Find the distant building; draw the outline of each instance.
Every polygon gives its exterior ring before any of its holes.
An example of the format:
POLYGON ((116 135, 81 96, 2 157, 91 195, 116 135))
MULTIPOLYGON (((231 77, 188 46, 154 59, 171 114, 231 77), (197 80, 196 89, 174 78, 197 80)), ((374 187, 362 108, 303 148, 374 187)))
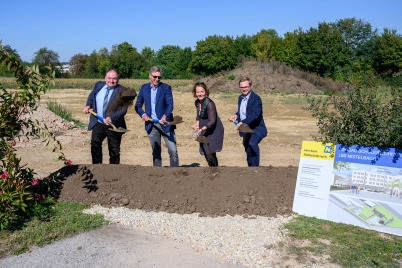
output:
POLYGON ((397 184, 399 185, 402 179, 402 176, 393 176, 384 174, 380 174, 367 172, 363 170, 354 170, 352 176, 352 182, 351 180, 352 185, 354 185, 362 187, 366 189, 374 190, 379 191, 384 191, 384 190, 393 188, 394 185, 397 184))
POLYGON ((67 72, 71 73, 70 66, 69 64, 63 64, 60 69, 60 66, 59 68, 61 73, 67 73, 67 72))

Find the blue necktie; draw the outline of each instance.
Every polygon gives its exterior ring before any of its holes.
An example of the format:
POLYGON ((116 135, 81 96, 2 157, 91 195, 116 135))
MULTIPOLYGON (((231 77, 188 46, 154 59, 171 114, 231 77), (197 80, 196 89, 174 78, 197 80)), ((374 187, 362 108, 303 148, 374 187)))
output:
POLYGON ((106 87, 106 91, 103 103, 103 116, 105 117, 106 108, 108 103, 108 97, 110 89, 111 88, 106 87))

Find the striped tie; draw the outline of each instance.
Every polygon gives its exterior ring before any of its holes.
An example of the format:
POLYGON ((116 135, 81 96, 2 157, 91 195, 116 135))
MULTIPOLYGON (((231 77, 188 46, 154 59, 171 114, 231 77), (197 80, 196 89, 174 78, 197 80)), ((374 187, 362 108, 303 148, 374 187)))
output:
POLYGON ((111 88, 106 87, 106 91, 103 103, 103 115, 105 118, 105 114, 108 102, 108 97, 110 89, 111 88))

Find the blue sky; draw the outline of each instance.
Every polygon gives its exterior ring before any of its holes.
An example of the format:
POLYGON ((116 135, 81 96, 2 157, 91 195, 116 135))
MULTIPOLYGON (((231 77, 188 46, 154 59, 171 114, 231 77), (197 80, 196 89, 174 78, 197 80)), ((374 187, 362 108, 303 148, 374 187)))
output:
POLYGON ((4 45, 9 45, 18 52, 24 61, 31 61, 36 51, 43 47, 51 49, 59 54, 61 61, 69 61, 72 56, 79 53, 87 54, 105 47, 110 50, 112 46, 126 41, 133 45, 140 52, 143 47, 148 46, 157 51, 164 45, 177 45, 183 48, 190 47, 194 50, 197 42, 211 35, 229 35, 234 37, 245 34, 252 35, 263 29, 275 29, 280 36, 299 28, 306 31, 311 27, 316 28, 319 22, 334 22, 340 19, 356 17, 370 23, 376 29, 382 32, 384 28, 397 29, 398 33, 402 33, 402 0, 346 0, 329 1, 323 0, 303 0, 273 1, 269 0, 229 1, 210 0, 200 1, 134 1, 117 0, 113 1, 96 0, 42 1, 22 0, 12 1, 8 0, 1 3, 0 39, 4 45))

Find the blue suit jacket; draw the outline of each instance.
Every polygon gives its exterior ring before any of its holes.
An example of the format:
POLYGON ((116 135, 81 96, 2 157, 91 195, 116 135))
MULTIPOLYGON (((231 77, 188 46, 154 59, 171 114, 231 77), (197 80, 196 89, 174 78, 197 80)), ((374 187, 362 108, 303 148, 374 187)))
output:
MULTIPOLYGON (((163 83, 159 83, 156 98, 155 112, 160 120, 165 114, 167 121, 173 121, 173 113, 172 115, 173 107, 173 98, 171 88, 171 86, 163 83)), ((142 85, 135 104, 135 110, 141 118, 144 113, 151 117, 152 115, 151 108, 151 94, 150 83, 142 85), (145 103, 145 109, 142 108, 145 103)), ((161 125, 162 129, 166 132, 173 131, 177 126, 169 126, 161 125)), ((152 125, 152 122, 145 122, 145 129, 148 133, 152 125)))
MULTIPOLYGON (((124 89, 124 87, 120 85, 116 85, 118 86, 114 89, 107 106, 106 111, 104 114, 104 118, 109 117, 111 118, 113 124, 117 127, 121 127, 126 128, 126 125, 124 117, 127 111, 127 107, 120 107, 111 112, 109 109, 114 100, 118 97, 118 92, 124 89)), ((89 95, 87 101, 86 106, 90 106, 96 114, 97 109, 96 94, 105 86, 106 82, 102 81, 98 81, 95 85, 93 91, 89 95)), ((91 114, 90 117, 90 121, 88 126, 88 130, 92 129, 98 121, 98 118, 91 114)))
MULTIPOLYGON (((248 101, 246 111, 246 118, 240 122, 245 123, 254 131, 254 133, 262 138, 261 139, 267 136, 267 129, 264 122, 262 108, 262 102, 260 97, 251 90, 248 101)), ((239 121, 240 121, 240 107, 242 100, 241 94, 238 99, 238 111, 236 114, 239 121)), ((243 136, 247 134, 243 132, 239 132, 239 136, 243 136)))

